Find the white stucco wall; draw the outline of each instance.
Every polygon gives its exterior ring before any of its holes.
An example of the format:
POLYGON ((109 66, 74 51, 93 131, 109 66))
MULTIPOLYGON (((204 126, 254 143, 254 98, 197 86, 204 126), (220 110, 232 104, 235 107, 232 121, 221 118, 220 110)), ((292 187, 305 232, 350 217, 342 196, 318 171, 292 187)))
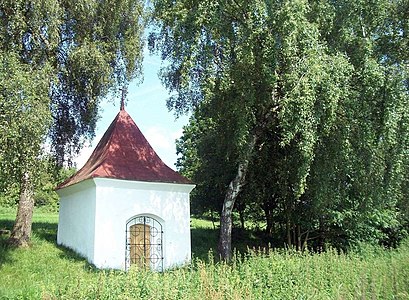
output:
POLYGON ((60 197, 59 220, 58 226, 57 241, 58 245, 63 245, 74 250, 89 261, 93 263, 94 257, 94 247, 95 217, 95 207, 96 203, 95 194, 96 196, 95 184, 93 180, 87 180, 66 188, 57 191, 60 197))
POLYGON ((162 223, 164 234, 163 248, 164 260, 163 265, 164 269, 189 262, 191 258, 190 213, 189 193, 195 185, 141 182, 99 178, 95 178, 97 203, 96 201, 95 234, 95 254, 93 262, 98 268, 106 268, 125 269, 126 233, 126 222, 133 217, 139 215, 146 215, 158 218, 162 223))

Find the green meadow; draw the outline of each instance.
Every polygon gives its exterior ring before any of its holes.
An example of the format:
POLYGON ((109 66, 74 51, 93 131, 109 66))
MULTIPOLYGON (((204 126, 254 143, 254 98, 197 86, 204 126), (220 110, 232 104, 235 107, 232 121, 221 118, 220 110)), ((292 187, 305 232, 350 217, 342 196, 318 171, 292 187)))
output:
MULTIPOLYGON (((56 235, 58 218, 58 214, 37 210, 34 215, 32 246, 27 249, 10 249, 4 244, 8 234, 3 234, 0 239, 0 299, 199 299, 203 300, 208 299, 409 299, 409 240, 405 240, 398 249, 386 250, 380 247, 364 245, 347 253, 330 250, 320 253, 300 252, 278 249, 262 250, 245 248, 253 242, 249 238, 241 239, 236 246, 239 250, 230 263, 219 262, 213 253, 217 240, 218 233, 209 221, 192 219, 192 241, 193 261, 190 265, 160 273, 156 273, 134 268, 127 272, 95 269, 82 258, 71 251, 56 245, 56 235)), ((0 229, 11 229, 15 215, 13 210, 0 209, 0 229)))

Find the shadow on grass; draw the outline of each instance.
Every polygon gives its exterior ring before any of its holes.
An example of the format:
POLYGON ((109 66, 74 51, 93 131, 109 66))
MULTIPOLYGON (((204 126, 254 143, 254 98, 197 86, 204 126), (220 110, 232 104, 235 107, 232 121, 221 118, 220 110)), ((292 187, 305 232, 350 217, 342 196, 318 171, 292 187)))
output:
MULTIPOLYGON (((12 262, 12 260, 10 256, 10 252, 11 248, 9 246, 7 242, 10 234, 6 234, 4 233, 0 235, 0 268, 3 264, 7 263, 12 262)), ((6 219, 0 219, 0 229, 2 230, 11 232, 12 228, 14 224, 14 221, 6 219)))
MULTIPOLYGON (((219 229, 201 228, 191 228, 192 257, 208 262, 212 258, 217 260, 217 248, 219 236, 219 229), (213 252, 211 256, 209 256, 209 252, 213 252)), ((264 242, 257 234, 256 232, 250 230, 246 230, 239 228, 233 228, 232 235, 232 245, 233 249, 238 252, 244 254, 250 249, 255 248, 257 249, 262 248, 268 248, 268 243, 264 242)))
POLYGON ((33 236, 34 234, 38 239, 43 240, 52 243, 56 244, 57 242, 57 230, 58 226, 56 223, 42 222, 33 222, 32 227, 33 236))
POLYGON ((38 239, 46 241, 54 244, 56 248, 57 248, 61 251, 59 255, 60 258, 66 260, 78 262, 83 262, 84 266, 83 265, 84 269, 91 271, 97 271, 94 265, 90 264, 86 259, 77 253, 73 250, 64 246, 57 244, 57 235, 58 223, 37 222, 33 222, 33 233, 38 239))
MULTIPOLYGON (((33 243, 35 243, 35 240, 48 242, 54 244, 60 251, 59 257, 62 259, 71 261, 82 262, 84 270, 93 271, 97 271, 97 269, 84 258, 72 250, 63 246, 57 245, 57 230, 58 226, 57 223, 49 222, 33 222, 32 227, 33 243)), ((6 263, 13 263, 13 259, 11 257, 11 253, 16 249, 9 246, 7 242, 9 235, 2 235, 0 238, 0 267, 6 263)), ((14 220, 4 219, 0 219, 0 229, 11 231, 14 224, 14 220)))
POLYGON ((209 257, 209 251, 216 252, 219 232, 218 229, 200 228, 191 228, 191 236, 192 256, 199 259, 204 261, 208 261, 209 257))
POLYGON ((61 250, 61 252, 59 256, 60 258, 65 260, 77 262, 82 262, 84 270, 91 272, 98 272, 102 270, 97 269, 94 265, 89 263, 86 259, 71 249, 68 248, 64 246, 58 245, 56 245, 57 248, 61 250))
MULTIPOLYGON (((87 262, 87 260, 72 250, 63 246, 57 245, 57 230, 58 226, 56 222, 34 221, 32 226, 33 234, 33 242, 40 241, 44 241, 55 245, 60 251, 59 255, 61 259, 78 262, 82 262, 85 270, 92 271, 99 271, 93 265, 87 262)), ((217 246, 219 235, 219 229, 203 228, 191 228, 192 256, 206 262, 210 259, 217 259, 217 246), (214 254, 209 256, 209 250, 214 254)), ((266 247, 256 235, 253 231, 234 228, 232 234, 233 243, 232 247, 241 253, 245 253, 248 248, 257 247, 266 247)), ((13 249, 7 245, 8 235, 0 235, 0 266, 6 263, 13 263, 11 256, 13 249)), ((11 230, 14 224, 14 220, 8 219, 0 219, 0 229, 11 230)))

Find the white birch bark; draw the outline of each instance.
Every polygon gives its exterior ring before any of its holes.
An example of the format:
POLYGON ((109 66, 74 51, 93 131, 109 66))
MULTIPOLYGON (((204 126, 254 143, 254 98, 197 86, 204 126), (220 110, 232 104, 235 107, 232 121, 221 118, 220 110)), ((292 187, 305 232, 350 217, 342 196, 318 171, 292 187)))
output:
POLYGON ((253 134, 249 143, 247 146, 247 150, 243 158, 239 163, 237 173, 234 179, 229 184, 223 204, 221 216, 220 221, 220 234, 218 248, 221 259, 226 260, 230 260, 232 253, 231 239, 232 229, 232 214, 235 202, 244 185, 249 163, 252 153, 253 153, 257 138, 256 134, 253 134))

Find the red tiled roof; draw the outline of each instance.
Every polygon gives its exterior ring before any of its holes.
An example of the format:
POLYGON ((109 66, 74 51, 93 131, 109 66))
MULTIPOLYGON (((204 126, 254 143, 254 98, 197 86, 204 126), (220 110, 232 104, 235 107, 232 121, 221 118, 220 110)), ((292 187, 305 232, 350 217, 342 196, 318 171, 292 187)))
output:
POLYGON ((86 163, 78 172, 57 187, 59 189, 69 186, 90 178, 107 178, 153 182, 161 182, 185 184, 189 184, 191 182, 167 166, 158 156, 130 116, 123 108, 122 108, 109 127, 86 163))

